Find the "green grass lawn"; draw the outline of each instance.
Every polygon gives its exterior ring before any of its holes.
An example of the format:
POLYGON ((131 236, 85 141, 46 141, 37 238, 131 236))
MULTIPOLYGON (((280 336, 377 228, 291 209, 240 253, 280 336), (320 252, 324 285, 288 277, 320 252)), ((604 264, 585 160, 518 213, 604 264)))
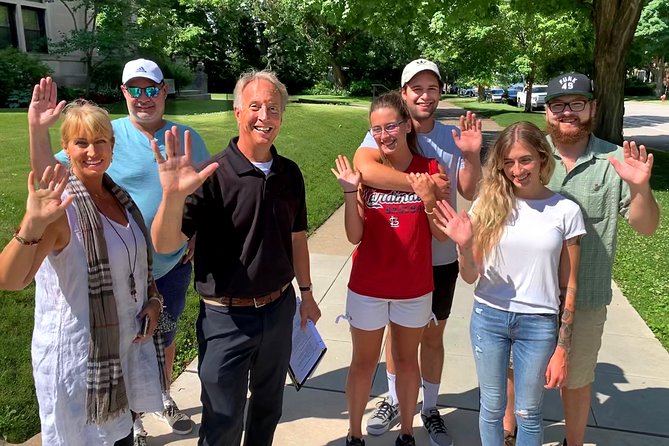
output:
MULTIPOLYGON (((352 156, 368 126, 366 108, 310 104, 288 104, 280 135, 276 142, 278 152, 298 162, 305 178, 310 232, 322 224, 343 201, 341 191, 330 171, 337 154, 342 153, 352 156)), ((39 420, 30 364, 30 346, 33 323, 34 285, 20 292, 0 292, 0 333, 5 334, 5 340, 0 346, 0 438, 13 442, 22 442, 39 431, 39 420)), ((2 146, 0 153, 0 245, 4 247, 23 215, 27 193, 27 174, 29 170, 27 121, 25 110, 0 110, 0 131, 2 146)), ((212 101, 173 101, 167 105, 168 118, 191 126, 202 135, 211 153, 217 152, 226 146, 230 138, 238 133, 228 98, 222 97, 212 101)), ((178 374, 197 354, 197 346, 194 330, 199 301, 191 289, 177 339, 178 353, 174 374, 178 374)), ((109 107, 113 118, 121 117, 125 111, 123 103, 109 107)), ((52 143, 59 141, 58 129, 52 129, 52 143)))

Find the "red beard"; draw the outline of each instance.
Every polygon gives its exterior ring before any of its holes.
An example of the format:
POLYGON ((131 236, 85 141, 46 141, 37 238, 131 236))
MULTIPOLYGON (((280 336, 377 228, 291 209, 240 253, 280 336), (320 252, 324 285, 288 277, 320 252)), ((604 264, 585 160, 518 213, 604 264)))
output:
POLYGON ((574 133, 564 133, 561 129, 560 131, 559 122, 556 125, 548 120, 546 125, 547 131, 554 143, 558 143, 564 145, 570 145, 578 142, 585 138, 588 138, 594 127, 594 116, 591 114, 588 121, 584 122, 579 119, 576 125, 577 129, 574 133))

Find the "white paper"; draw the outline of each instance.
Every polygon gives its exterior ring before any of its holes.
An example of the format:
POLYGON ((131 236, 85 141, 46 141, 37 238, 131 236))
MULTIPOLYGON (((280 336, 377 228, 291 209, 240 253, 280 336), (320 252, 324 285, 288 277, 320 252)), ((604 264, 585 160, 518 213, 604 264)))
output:
POLYGON ((317 366, 327 349, 325 344, 316 327, 312 321, 308 320, 304 331, 300 326, 300 320, 299 303, 298 303, 293 323, 292 344, 292 349, 290 361, 289 373, 293 382, 298 390, 315 370, 317 366))

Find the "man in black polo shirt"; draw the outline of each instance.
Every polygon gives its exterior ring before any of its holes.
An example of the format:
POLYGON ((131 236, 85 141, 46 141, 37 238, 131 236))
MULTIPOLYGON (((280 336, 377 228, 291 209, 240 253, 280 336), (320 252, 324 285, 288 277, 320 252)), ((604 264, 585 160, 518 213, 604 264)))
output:
POLYGON ((203 417, 199 433, 199 445, 240 445, 247 390, 251 391, 247 416, 245 444, 251 446, 271 446, 275 429, 281 416, 283 391, 291 348, 292 323, 296 302, 291 280, 296 276, 302 299, 300 311, 303 326, 309 319, 316 323, 321 314, 312 295, 306 234, 307 224, 304 181, 298 166, 292 161, 279 155, 273 145, 281 125, 287 99, 286 87, 269 71, 245 73, 237 83, 234 92, 234 110, 240 137, 233 138, 226 149, 210 159, 199 172, 191 165, 189 132, 184 135, 185 155, 176 154, 180 143, 176 127, 166 135, 166 160, 154 149, 163 188, 163 198, 152 227, 153 241, 157 252, 170 252, 197 232, 195 251, 195 288, 202 297, 197 327, 203 417))

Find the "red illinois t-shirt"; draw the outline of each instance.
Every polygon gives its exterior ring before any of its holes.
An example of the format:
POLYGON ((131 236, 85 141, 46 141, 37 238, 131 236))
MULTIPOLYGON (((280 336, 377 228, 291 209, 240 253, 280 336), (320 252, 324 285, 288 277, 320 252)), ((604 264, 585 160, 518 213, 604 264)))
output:
MULTIPOLYGON (((366 296, 390 299, 406 299, 419 297, 434 291, 433 283, 431 241, 432 236, 422 200, 413 192, 391 191, 365 187, 363 191, 364 213, 363 233, 361 241, 353 255, 352 270, 348 286, 354 292, 366 296)), ((414 154, 411 164, 404 172, 429 173, 438 173, 437 161, 414 154)))

